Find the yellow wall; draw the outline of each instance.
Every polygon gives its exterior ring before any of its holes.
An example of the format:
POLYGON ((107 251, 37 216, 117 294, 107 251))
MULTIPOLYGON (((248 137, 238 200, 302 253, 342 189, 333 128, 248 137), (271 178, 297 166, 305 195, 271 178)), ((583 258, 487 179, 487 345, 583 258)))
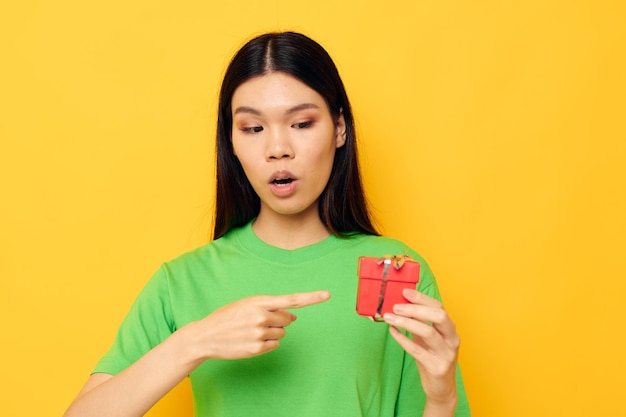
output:
MULTIPOLYGON (((499 1, 311 2, 243 0, 239 2, 116 0, 106 2, 33 0, 0 5, 0 166, 1 190, 0 243, 2 274, 0 291, 2 396, 0 416, 60 415, 82 385, 94 363, 107 348, 132 299, 160 263, 204 242, 210 226, 214 115, 220 74, 237 45, 252 34, 271 29, 299 29, 319 40, 335 58, 353 101, 361 134, 365 179, 384 232, 407 242, 430 260, 463 340, 461 362, 475 416, 614 416, 623 414, 624 337, 626 170, 625 7, 619 1, 499 1)), ((191 415, 186 381, 151 412, 150 416, 191 415)))

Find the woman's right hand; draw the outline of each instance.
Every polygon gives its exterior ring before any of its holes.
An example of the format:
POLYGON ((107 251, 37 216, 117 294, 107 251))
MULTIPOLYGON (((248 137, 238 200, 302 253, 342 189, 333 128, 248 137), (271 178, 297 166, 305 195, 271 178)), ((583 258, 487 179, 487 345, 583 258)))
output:
POLYGON ((286 309, 298 308, 323 302, 330 298, 330 294, 324 291, 276 296, 254 296, 239 300, 218 309, 203 319, 187 324, 143 356, 130 366, 115 376, 99 373, 91 375, 87 382, 64 416, 124 416, 133 417, 142 416, 162 397, 206 359, 214 358, 229 359, 245 358, 263 354, 277 348, 280 340, 285 334, 284 328, 294 321, 296 317, 286 309))
POLYGON ((247 358, 260 355, 278 348, 279 342, 286 334, 285 327, 291 324, 297 317, 286 309, 299 308, 323 302, 330 298, 330 294, 326 291, 311 292, 274 296, 267 295, 253 296, 238 300, 222 307, 200 320, 190 323, 179 330, 189 338, 197 356, 200 361, 208 359, 234 359, 247 358))

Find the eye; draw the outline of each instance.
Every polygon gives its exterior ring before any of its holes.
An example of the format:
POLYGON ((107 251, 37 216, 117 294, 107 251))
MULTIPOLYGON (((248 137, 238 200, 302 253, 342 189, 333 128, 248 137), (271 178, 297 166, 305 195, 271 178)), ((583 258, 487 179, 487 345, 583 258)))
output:
POLYGON ((307 121, 305 122, 301 122, 291 125, 292 128, 301 129, 305 129, 312 126, 314 122, 312 121, 307 121))
POLYGON ((242 131, 242 132, 251 134, 256 133, 263 131, 263 127, 261 126, 255 126, 251 127, 243 127, 239 129, 242 131))

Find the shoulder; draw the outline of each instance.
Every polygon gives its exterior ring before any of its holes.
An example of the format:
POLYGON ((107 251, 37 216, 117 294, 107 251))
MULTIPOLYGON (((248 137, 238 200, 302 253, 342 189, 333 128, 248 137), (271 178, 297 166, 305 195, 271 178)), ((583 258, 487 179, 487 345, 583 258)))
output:
POLYGON ((420 263, 420 280, 419 289, 424 290, 431 289, 438 294, 436 287, 436 280, 428 263, 422 255, 402 241, 391 237, 359 234, 345 239, 354 240, 353 248, 358 252, 359 256, 365 256, 380 257, 386 255, 400 255, 405 254, 409 256, 414 260, 420 263))
POLYGON ((388 236, 382 236, 358 234, 344 239, 353 240, 356 247, 363 252, 363 256, 372 256, 395 255, 407 254, 417 261, 426 263, 425 259, 417 252, 402 241, 388 236))
POLYGON ((240 246, 236 236, 236 231, 231 231, 219 238, 177 256, 163 263, 161 269, 168 274, 183 270, 204 269, 209 265, 214 265, 232 257, 240 250, 240 246))

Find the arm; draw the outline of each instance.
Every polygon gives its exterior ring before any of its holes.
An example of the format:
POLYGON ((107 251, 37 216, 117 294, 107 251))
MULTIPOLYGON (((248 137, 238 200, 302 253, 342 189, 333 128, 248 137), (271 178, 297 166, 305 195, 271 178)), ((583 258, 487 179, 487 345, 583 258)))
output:
POLYGON ((245 298, 220 308, 203 319, 190 323, 174 333, 116 376, 100 373, 93 374, 65 413, 65 417, 89 416, 94 417, 106 416, 127 417, 142 416, 161 398, 206 359, 236 359, 257 356, 278 348, 280 339, 285 336, 285 328, 297 317, 285 310, 323 302, 330 297, 329 293, 322 291, 278 296, 258 296, 245 298))
POLYGON ((456 386, 456 368, 460 341, 454 324, 443 308, 440 302, 415 290, 404 290, 404 296, 411 304, 399 304, 394 307, 394 314, 385 314, 385 321, 390 324, 390 333, 396 340, 415 360, 420 375, 422 386, 426 395, 426 402, 423 417, 448 417, 454 415, 458 398, 456 386), (395 327, 403 328, 411 334, 411 339, 399 331, 395 327))
POLYGON ((66 412, 64 417, 81 416, 142 416, 161 398, 196 367, 201 363, 198 358, 194 356, 186 340, 185 332, 181 329, 146 354, 132 365, 117 375, 113 376, 108 374, 98 373, 91 375, 74 401, 66 412))

